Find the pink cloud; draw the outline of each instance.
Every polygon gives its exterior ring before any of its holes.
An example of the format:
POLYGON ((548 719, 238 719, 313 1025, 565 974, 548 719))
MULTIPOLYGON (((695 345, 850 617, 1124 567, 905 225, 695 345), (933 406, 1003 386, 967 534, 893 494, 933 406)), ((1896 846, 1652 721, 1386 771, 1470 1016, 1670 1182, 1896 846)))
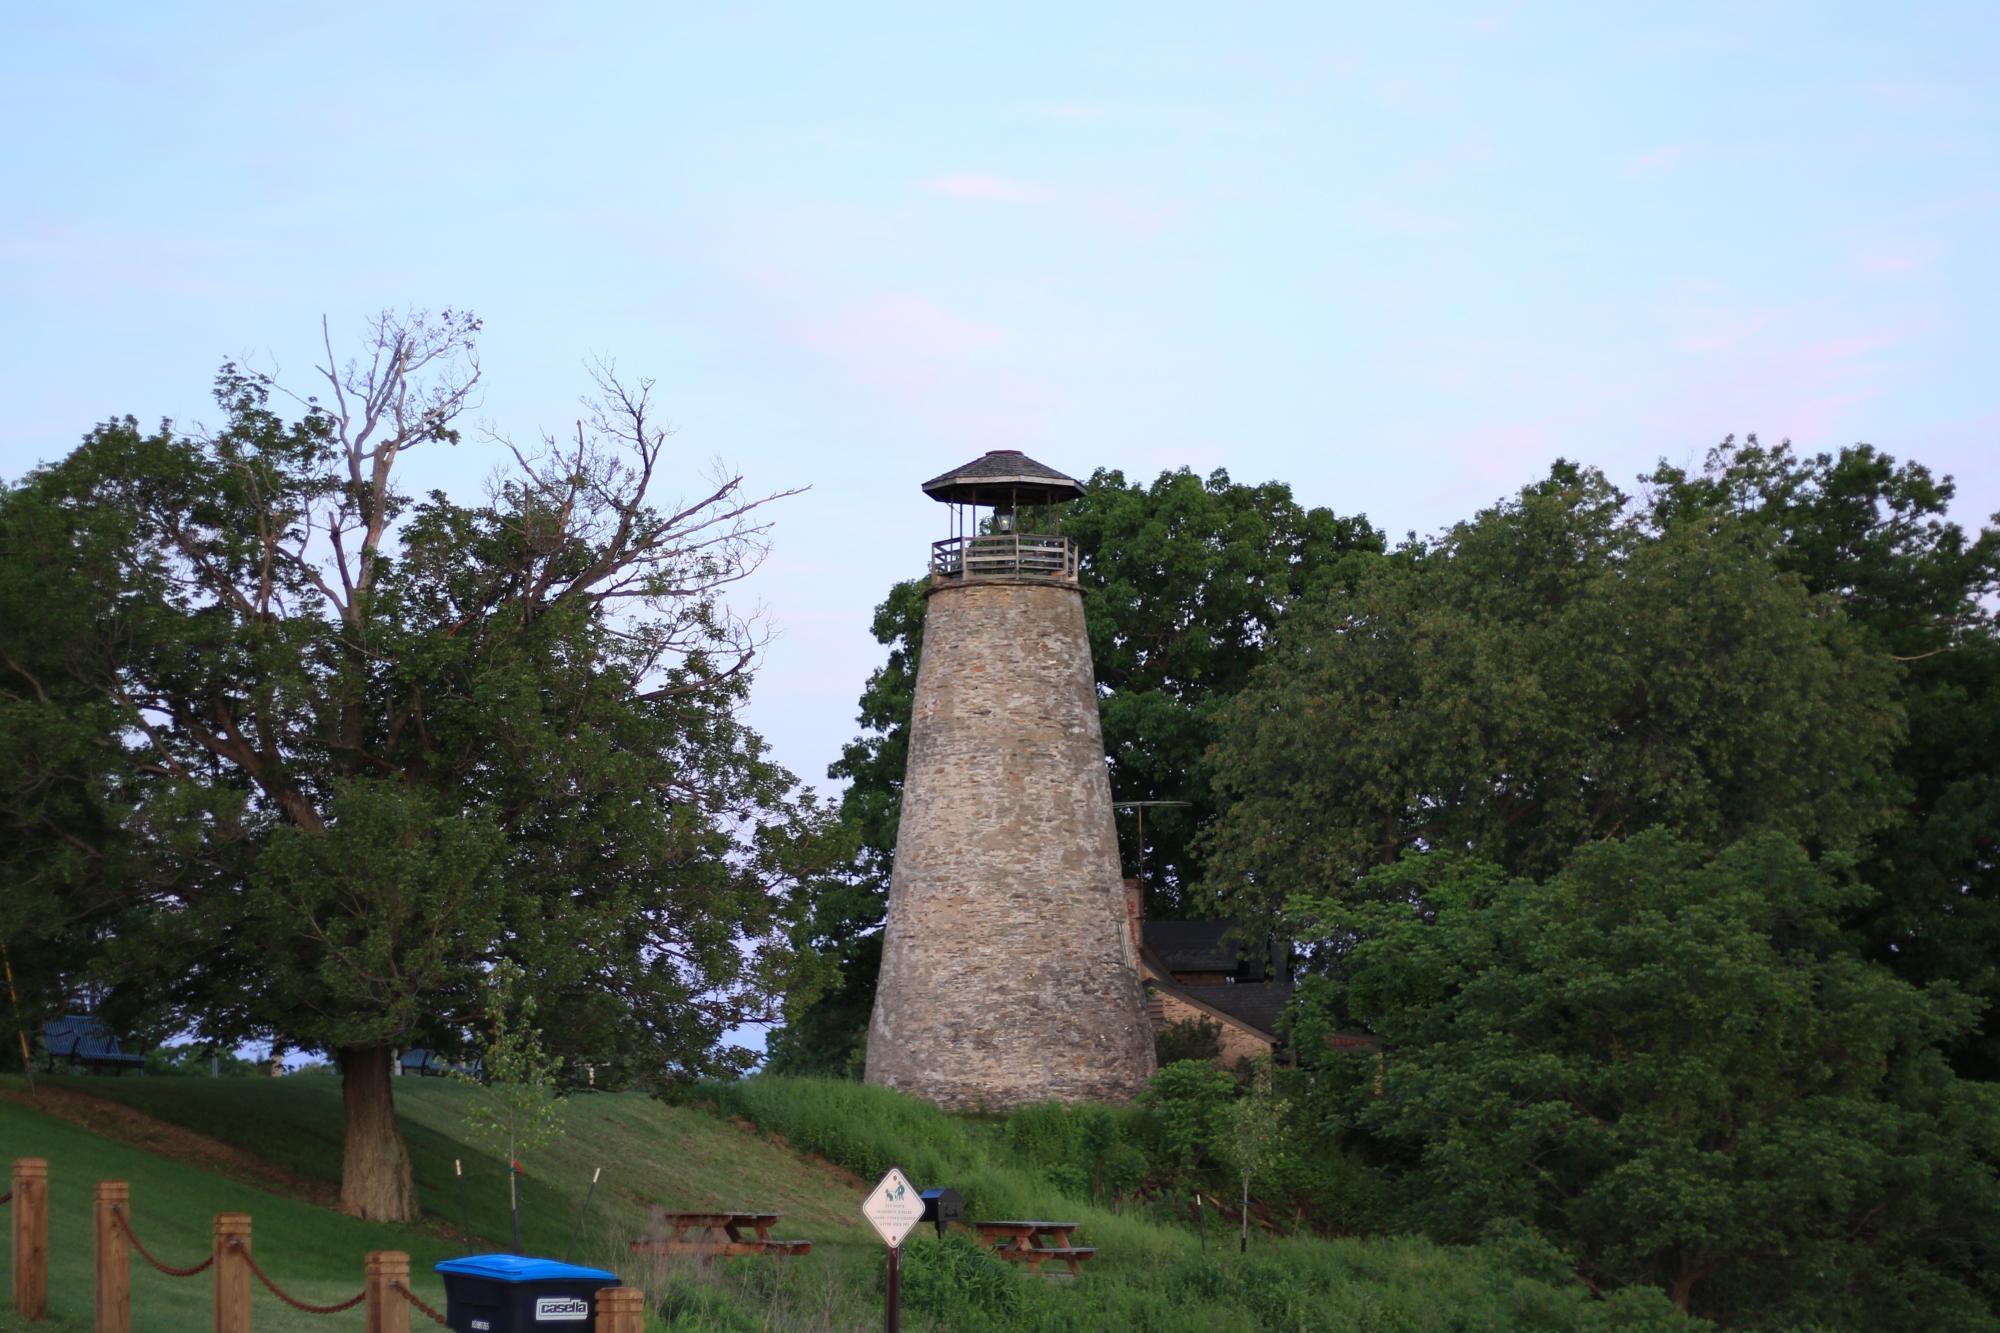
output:
POLYGON ((1883 275, 1909 273, 1928 267, 1938 254, 1935 246, 1917 244, 1889 244, 1862 252, 1855 260, 1856 266, 1862 272, 1883 275))
POLYGON ((927 179, 919 185, 924 192, 957 199, 1023 204, 1049 203, 1057 199, 1057 192, 1046 187, 1008 178, 978 174, 948 174, 927 179))
POLYGON ((795 323, 788 331, 795 340, 813 348, 851 378, 889 391, 902 401, 928 400, 945 394, 970 379, 1002 337, 997 327, 956 313, 925 298, 906 294, 888 294, 839 308, 810 321, 795 323))
POLYGON ((1521 8, 1518 3, 1504 3, 1462 16, 1435 20, 1433 26, 1438 30, 1452 36, 1477 39, 1510 35, 1517 25, 1521 8))
POLYGON ((1901 340, 1897 337, 1887 333, 1867 333, 1809 343, 1798 348, 1793 354, 1799 362, 1808 365, 1823 365, 1830 362, 1848 361, 1894 345, 1901 340))
POLYGON ((1096 104, 1077 102, 1044 104, 1034 109, 1036 113, 1047 118, 1075 123, 1095 123, 1110 119, 1114 114, 1110 108, 1096 104))
POLYGON ((1180 217, 1181 209, 1132 192, 1103 189, 1072 189, 986 173, 951 173, 926 178, 917 186, 922 192, 963 202, 1033 208, 1074 215, 1128 234, 1149 235, 1180 217))
POLYGON ((1412 237, 1433 237, 1461 230, 1462 222, 1441 212, 1407 208, 1378 199, 1371 198, 1358 201, 1353 208, 1357 217, 1378 229, 1393 235, 1412 237))
POLYGON ((1692 166, 1713 163, 1767 157, 1771 151, 1763 146, 1727 145, 1697 142, 1658 145, 1639 153, 1622 164, 1622 174, 1639 179, 1651 179, 1692 166))
POLYGON ((997 341, 1000 333, 994 326, 953 312, 922 297, 896 294, 880 297, 844 312, 836 323, 821 326, 814 341, 884 347, 907 352, 924 351, 933 354, 984 347, 997 341))

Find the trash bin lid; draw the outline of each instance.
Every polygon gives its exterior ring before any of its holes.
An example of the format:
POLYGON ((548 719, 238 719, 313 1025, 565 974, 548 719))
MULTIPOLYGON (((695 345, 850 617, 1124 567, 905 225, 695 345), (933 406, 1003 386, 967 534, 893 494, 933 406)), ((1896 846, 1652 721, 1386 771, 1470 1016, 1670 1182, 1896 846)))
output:
POLYGON ((606 1270, 570 1264, 551 1259, 503 1253, 460 1257, 439 1262, 434 1266, 436 1272, 474 1276, 498 1282, 519 1283, 558 1280, 596 1280, 612 1286, 618 1283, 617 1275, 606 1270))

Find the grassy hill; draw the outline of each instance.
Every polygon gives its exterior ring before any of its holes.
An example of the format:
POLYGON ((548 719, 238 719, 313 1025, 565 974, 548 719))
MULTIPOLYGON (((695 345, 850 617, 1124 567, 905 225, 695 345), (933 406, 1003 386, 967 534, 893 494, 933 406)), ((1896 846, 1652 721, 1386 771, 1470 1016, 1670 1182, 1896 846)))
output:
MULTIPOLYGON (((605 1168, 575 1259, 614 1268, 653 1291, 663 1329, 865 1329, 879 1326, 881 1248, 857 1212, 868 1179, 893 1161, 922 1183, 950 1183, 967 1195, 974 1216, 1063 1214, 1100 1254, 1077 1281, 1033 1280, 961 1238, 913 1237, 905 1254, 906 1325, 913 1329, 993 1328, 1103 1330, 1612 1328, 1687 1327, 1647 1293, 1599 1303, 1533 1248, 1445 1247, 1414 1239, 1377 1241, 1255 1237, 1247 1257, 1145 1208, 1095 1205, 1062 1188, 1012 1150, 999 1122, 952 1116, 880 1089, 811 1080, 758 1079, 699 1087, 685 1106, 624 1093, 573 1097, 566 1137, 523 1163, 523 1246, 532 1252, 564 1253, 591 1170, 605 1168), (638 1271, 627 1264, 624 1243, 641 1225, 647 1203, 773 1208, 787 1214, 777 1233, 815 1242, 805 1258, 638 1271)), ((327 1197, 338 1176, 341 1112, 336 1080, 307 1073, 281 1080, 176 1078, 51 1080, 58 1089, 87 1092, 244 1150, 274 1173, 279 1191, 218 1174, 228 1163, 193 1164, 108 1140, 10 1101, 0 1100, 0 1155, 50 1158, 54 1313, 87 1326, 90 1295, 90 1183, 99 1178, 129 1178, 141 1238, 171 1263, 204 1254, 211 1214, 231 1209, 253 1213, 259 1261, 304 1299, 333 1301, 359 1290, 360 1255, 371 1248, 409 1249, 426 1299, 442 1299, 429 1264, 464 1250, 506 1248, 504 1164, 463 1140, 466 1090, 442 1080, 400 1079, 396 1092, 427 1218, 419 1229, 365 1225, 304 1200, 327 1197), (465 1210, 477 1244, 465 1245, 454 1157, 465 1163, 465 1210)), ((184 1329, 205 1323, 205 1281, 170 1282, 135 1262, 136 1328, 184 1329)), ((258 1292, 259 1329, 359 1329, 360 1316, 298 1317, 258 1292)))
MULTIPOLYGON (((133 1147, 110 1142, 66 1122, 9 1101, 0 1101, 0 1157, 42 1156, 50 1163, 51 1325, 28 1325, 0 1313, 0 1328, 84 1329, 90 1326, 93 1263, 92 1192, 98 1179, 125 1179, 131 1183, 134 1229, 150 1250, 169 1264, 190 1265, 208 1253, 213 1214, 241 1210, 254 1216, 253 1251, 280 1282, 303 1299, 325 1304, 344 1299, 361 1288, 361 1256, 373 1249, 409 1249, 418 1275, 412 1285, 426 1300, 442 1299, 442 1289, 428 1265, 457 1251, 442 1238, 357 1221, 133 1147)), ((205 1327, 213 1316, 209 1275, 171 1281, 135 1258, 133 1264, 134 1327, 163 1333, 205 1327)), ((358 1313, 310 1321, 263 1298, 255 1308, 259 1329, 358 1329, 363 1325, 358 1313)), ((11 1249, 0 1260, 11 1266, 11 1249)))
MULTIPOLYGON (((39 1155, 50 1159, 53 1312, 88 1322, 91 1272, 90 1189, 97 1178, 129 1178, 140 1237, 167 1262, 192 1263, 206 1251, 213 1213, 244 1210, 255 1217, 254 1247, 261 1263, 302 1299, 331 1303, 359 1290, 361 1256, 370 1248, 411 1251, 420 1295, 438 1304, 443 1290, 428 1266, 451 1255, 509 1248, 506 1177, 501 1157, 462 1139, 467 1090, 441 1079, 403 1079, 397 1085, 398 1107, 427 1217, 420 1228, 370 1226, 298 1199, 301 1194, 329 1201, 339 1174, 342 1111, 337 1081, 327 1074, 303 1074, 284 1079, 121 1078, 37 1079, 38 1086, 109 1099, 247 1151, 283 1173, 323 1187, 278 1193, 103 1138, 13 1102, 0 1099, 0 1157, 39 1155), (475 1244, 459 1240, 467 1216, 475 1244), (462 1197, 453 1159, 464 1165, 462 1197)), ((567 1134, 548 1149, 522 1159, 523 1248, 558 1256, 568 1250, 591 1172, 603 1168, 584 1231, 571 1256, 665 1288, 679 1276, 637 1271, 626 1258, 625 1241, 640 1231, 648 1204, 771 1207, 787 1214, 778 1234, 814 1241, 815 1278, 845 1289, 851 1261, 871 1273, 881 1249, 856 1210, 865 1186, 842 1171, 801 1157, 723 1119, 621 1093, 571 1098, 567 1134)), ((135 1329, 173 1330, 199 1326, 208 1307, 204 1280, 169 1281, 135 1259, 135 1329)), ((285 1309, 256 1292, 258 1328, 335 1330, 362 1327, 359 1314, 310 1318, 285 1309)), ((0 1078, 0 1090, 20 1092, 24 1083, 0 1078)))

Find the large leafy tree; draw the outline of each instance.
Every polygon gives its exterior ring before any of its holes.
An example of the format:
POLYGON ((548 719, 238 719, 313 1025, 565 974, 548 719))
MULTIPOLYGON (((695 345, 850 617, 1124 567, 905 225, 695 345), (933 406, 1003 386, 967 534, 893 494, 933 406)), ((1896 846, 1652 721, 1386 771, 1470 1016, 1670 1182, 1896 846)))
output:
MULTIPOLYGON (((1862 873, 1877 894, 1854 915, 1871 953, 1914 981, 1948 979, 2000 1006, 2000 780, 1993 757, 2000 752, 2000 625, 1994 598, 2000 591, 2000 521, 1971 536, 1947 516, 1955 487, 1917 463, 1900 462, 1867 445, 1802 457, 1787 444, 1764 446, 1752 437, 1718 446, 1698 473, 1663 466, 1648 479, 1651 517, 1663 529, 1728 520, 1764 544, 1774 565, 1799 578, 1808 591, 1838 603, 1864 642, 1896 662, 1894 689, 1909 722, 1893 761, 1909 795, 1869 843, 1862 873)), ((1956 1053, 1963 1069, 1987 1078, 2000 1077, 2000 1027, 1990 1021, 1967 1033, 1956 1053)))
MULTIPOLYGON (((342 366, 328 347, 324 393, 289 420, 275 409, 271 382, 228 366, 217 382, 223 425, 203 434, 112 420, 7 498, 8 580, 31 579, 86 650, 13 669, 9 694, 63 691, 68 744, 49 747, 44 770, 67 781, 86 750, 112 772, 42 819, 10 788, 10 816, 48 839, 75 832, 81 858, 123 845, 117 866, 48 878, 57 899, 116 890, 70 915, 105 920, 104 1005, 113 1016, 230 1041, 258 1036, 333 1053, 347 1109, 342 1201, 361 1216, 410 1219, 418 1209, 409 1162, 394 1123, 388 1056, 397 1045, 456 1043, 474 1022, 493 966, 518 964, 560 1053, 588 1055, 647 1078, 741 1063, 717 1047, 730 1025, 771 1016, 791 973, 787 888, 819 855, 823 823, 737 719, 758 639, 719 597, 762 553, 761 503, 724 475, 684 499, 665 498, 667 449, 645 390, 600 373, 603 396, 572 442, 516 451, 484 504, 408 500, 395 485, 397 463, 413 450, 450 446, 478 376, 471 316, 380 320, 366 355, 342 366)), ((8 638, 32 613, 8 598, 8 638)))
POLYGON ((115 650, 111 570, 100 558, 67 542, 65 517, 25 491, 0 491, 0 883, 0 941, 13 985, 1 1062, 12 1063, 40 1022, 62 1011, 63 978, 77 974, 117 922, 137 847, 126 826, 135 792, 119 742, 120 711, 88 682, 108 670, 115 650), (47 553, 45 561, 12 558, 29 549, 47 553))
MULTIPOLYGON (((1187 802, 1145 811, 1143 857, 1150 911, 1169 916, 1189 908, 1188 888, 1200 874, 1194 835, 1222 808, 1206 758, 1222 707, 1245 685, 1291 606, 1350 586, 1382 551, 1382 536, 1364 520, 1300 505, 1284 483, 1242 484, 1220 469, 1203 479, 1184 469, 1163 473, 1147 485, 1102 468, 1089 478, 1087 495, 1066 508, 1059 523, 1079 548, 1081 586, 1100 697, 1101 720, 1115 801, 1187 802)), ((796 1010, 771 1045, 774 1068, 840 1071, 856 1059, 872 1005, 922 638, 925 581, 896 584, 876 613, 872 632, 890 651, 862 692, 859 720, 865 732, 845 748, 829 775, 847 782, 841 815, 860 845, 852 871, 818 885, 800 944, 839 966, 840 980, 822 1000, 796 1010)), ((1138 812, 1121 813, 1121 844, 1128 874, 1139 872, 1138 812)))
POLYGON ((1345 960, 1347 1004, 1383 1038, 1387 1058, 1319 1055, 1319 1078, 1341 1090, 1319 1109, 1353 1149, 1386 1166, 1405 1224, 1468 1241, 1503 1223, 1527 1223, 1566 1249, 1597 1285, 1657 1284, 1682 1308, 1743 1325, 1875 1328, 1986 1327, 2000 1307, 1993 1260, 2000 1229, 2000 1094, 1953 1074, 1941 1048, 1976 1021, 1977 1003, 1946 983, 1919 989, 1856 954, 1840 923, 1869 892, 1841 857, 1812 858, 1794 840, 1769 832, 1716 852, 1657 828, 1628 840, 1590 845, 1545 881, 1508 881, 1498 868, 1441 852, 1414 853, 1363 878, 1356 893, 1297 895, 1293 922, 1312 937, 1360 939, 1345 960))
POLYGON ((1725 515, 1653 528, 1599 472, 1559 463, 1549 478, 1430 542, 1414 542, 1369 569, 1354 587, 1295 612, 1254 683, 1235 698, 1210 759, 1227 807, 1210 843, 1209 882, 1223 898, 1269 906, 1291 893, 1325 891, 1414 849, 1471 851, 1517 874, 1547 875, 1583 843, 1657 827, 1715 846, 1770 828, 1817 849, 1856 849, 1893 819, 1904 791, 1890 764, 1904 729, 1890 658, 1871 647, 1836 603, 1770 561, 1763 536, 1725 515))

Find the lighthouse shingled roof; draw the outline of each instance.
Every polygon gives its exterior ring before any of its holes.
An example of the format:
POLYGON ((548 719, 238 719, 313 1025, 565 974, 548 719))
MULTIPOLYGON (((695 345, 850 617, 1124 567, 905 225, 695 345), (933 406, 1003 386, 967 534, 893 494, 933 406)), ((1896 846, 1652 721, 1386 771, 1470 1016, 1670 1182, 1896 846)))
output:
POLYGON ((1080 482, 1015 450, 995 450, 928 481, 921 486, 924 492, 940 502, 967 504, 992 504, 997 496, 1013 491, 1024 505, 1058 503, 1081 497, 1086 491, 1080 482))

